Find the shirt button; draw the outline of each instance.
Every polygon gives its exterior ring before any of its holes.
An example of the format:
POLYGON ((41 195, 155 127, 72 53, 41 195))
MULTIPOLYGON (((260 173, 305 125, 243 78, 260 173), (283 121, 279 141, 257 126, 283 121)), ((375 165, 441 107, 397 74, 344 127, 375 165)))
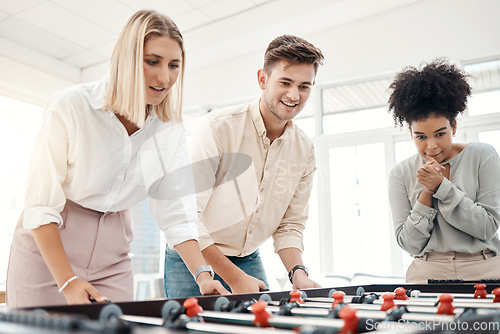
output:
POLYGON ((260 211, 260 209, 256 209, 255 212, 257 215, 260 211))
POLYGON ((264 192, 264 188, 260 188, 260 191, 261 193, 264 192))
POLYGON ((248 232, 249 234, 253 234, 251 233, 254 231, 250 230, 248 232))

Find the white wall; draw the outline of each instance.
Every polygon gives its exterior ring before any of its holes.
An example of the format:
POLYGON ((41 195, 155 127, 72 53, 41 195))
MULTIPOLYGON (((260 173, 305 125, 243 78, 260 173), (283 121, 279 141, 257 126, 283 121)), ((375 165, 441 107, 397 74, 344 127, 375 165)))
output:
MULTIPOLYGON (((445 55, 454 61, 459 61, 500 55, 500 40, 498 36, 500 29, 500 0, 427 0, 359 21, 311 35, 303 36, 321 49, 325 56, 325 63, 318 73, 317 84, 322 84, 397 72, 406 65, 418 65, 422 61, 445 55)), ((270 41, 266 41, 261 51, 208 68, 188 73, 186 80, 186 93, 185 106, 204 105, 236 98, 256 95, 260 93, 256 80, 256 71, 261 66, 265 48, 270 41)), ((315 22, 304 22, 305 26, 315 22)))
POLYGON ((500 1, 494 0, 430 0, 412 4, 406 7, 336 29, 312 37, 324 50, 330 60, 325 66, 321 74, 322 81, 343 80, 352 77, 363 77, 387 72, 398 71, 406 65, 417 65, 422 61, 441 56, 446 56, 456 61, 500 55, 500 43, 497 35, 500 30, 500 1))
POLYGON ((50 94, 65 88, 80 81, 80 70, 76 67, 67 64, 53 58, 34 51, 1 37, 0 38, 0 94, 37 105, 43 105, 50 94))

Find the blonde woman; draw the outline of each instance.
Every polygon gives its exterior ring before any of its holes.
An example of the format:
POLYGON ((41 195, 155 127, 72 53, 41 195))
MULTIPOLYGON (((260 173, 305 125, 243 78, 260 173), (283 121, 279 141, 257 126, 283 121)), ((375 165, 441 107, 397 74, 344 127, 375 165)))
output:
POLYGON ((42 125, 33 151, 27 183, 25 208, 16 227, 11 250, 7 279, 7 306, 12 307, 28 307, 45 305, 90 303, 91 299, 101 302, 108 299, 114 302, 133 300, 133 276, 131 259, 128 255, 132 238, 132 224, 130 207, 149 197, 152 216, 165 234, 168 243, 180 253, 204 294, 227 293, 220 283, 212 279, 210 267, 205 264, 197 241, 196 208, 184 132, 180 126, 184 56, 183 38, 174 22, 169 18, 154 11, 139 11, 131 17, 121 33, 111 58, 110 77, 100 82, 79 85, 63 91, 52 97, 45 109, 42 125))

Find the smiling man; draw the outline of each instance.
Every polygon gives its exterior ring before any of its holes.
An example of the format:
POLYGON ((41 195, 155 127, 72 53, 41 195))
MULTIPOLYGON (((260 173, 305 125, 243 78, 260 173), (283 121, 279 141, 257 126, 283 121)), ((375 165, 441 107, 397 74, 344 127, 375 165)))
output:
MULTIPOLYGON (((215 271, 215 277, 234 293, 250 293, 268 289, 267 279, 258 249, 269 237, 273 237, 275 250, 279 255, 288 273, 294 288, 302 289, 320 287, 317 283, 310 279, 302 259, 303 243, 303 232, 308 214, 307 206, 310 195, 315 167, 314 147, 311 141, 291 120, 302 110, 308 99, 315 81, 317 70, 323 59, 321 51, 310 43, 296 36, 284 35, 272 40, 265 53, 264 66, 257 73, 258 83, 262 91, 262 97, 253 103, 228 107, 210 112, 198 130, 193 133, 190 144, 197 194, 200 240, 203 255, 208 265, 206 271, 215 271)), ((165 260, 165 290, 168 298, 201 295, 195 281, 176 252, 167 248, 165 260)))

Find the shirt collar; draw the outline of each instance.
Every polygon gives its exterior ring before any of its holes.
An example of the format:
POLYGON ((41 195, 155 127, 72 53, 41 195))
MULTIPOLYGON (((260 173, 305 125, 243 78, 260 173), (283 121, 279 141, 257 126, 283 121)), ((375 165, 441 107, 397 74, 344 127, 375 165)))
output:
POLYGON ((257 132, 260 137, 264 137, 266 135, 266 131, 264 123, 262 117, 259 106, 260 99, 256 100, 258 101, 253 102, 250 106, 251 115, 253 123, 257 132))
POLYGON ((90 99, 90 103, 93 109, 98 110, 102 110, 104 111, 106 89, 108 84, 109 78, 106 76, 94 86, 91 92, 90 99))
MULTIPOLYGON (((256 100, 258 101, 253 102, 250 106, 251 115, 253 123, 257 132, 260 137, 266 137, 267 132, 260 112, 260 106, 259 108, 260 99, 256 100)), ((284 133, 276 140, 285 140, 289 139, 292 134, 293 130, 293 121, 289 120, 286 124, 284 133)))

